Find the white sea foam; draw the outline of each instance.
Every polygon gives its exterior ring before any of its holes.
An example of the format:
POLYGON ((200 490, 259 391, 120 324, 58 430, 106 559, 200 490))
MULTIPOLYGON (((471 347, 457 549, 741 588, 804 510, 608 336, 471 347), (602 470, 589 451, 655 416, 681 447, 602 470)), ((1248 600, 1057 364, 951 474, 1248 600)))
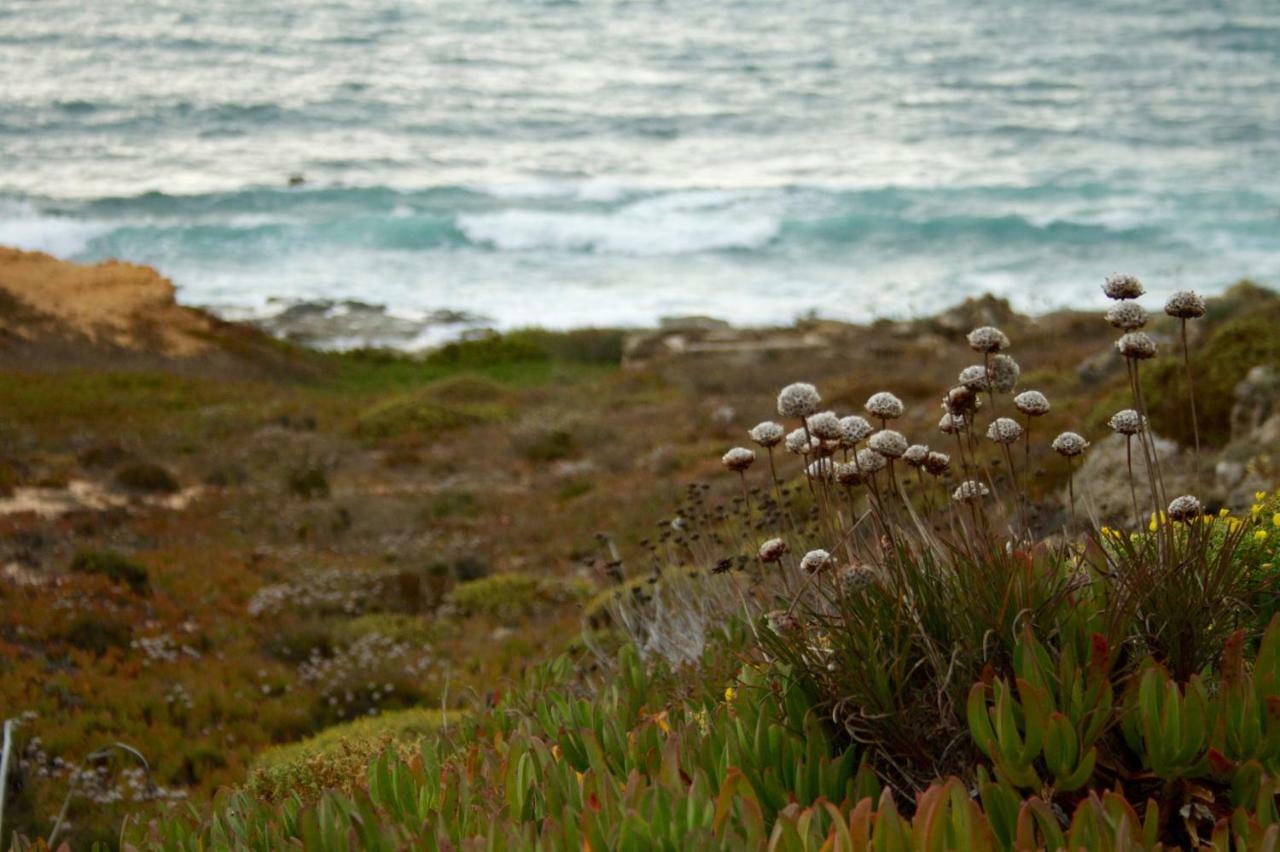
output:
POLYGON ((26 202, 0 200, 0 245, 33 251, 40 251, 63 257, 74 256, 85 250, 94 238, 108 232, 112 227, 105 223, 87 221, 41 213, 26 202))

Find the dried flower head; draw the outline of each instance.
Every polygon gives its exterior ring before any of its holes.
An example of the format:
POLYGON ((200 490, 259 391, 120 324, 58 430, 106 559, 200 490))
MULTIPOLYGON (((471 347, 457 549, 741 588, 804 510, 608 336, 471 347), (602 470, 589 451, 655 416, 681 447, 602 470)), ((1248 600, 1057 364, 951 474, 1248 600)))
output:
POLYGON ((1126 358, 1137 360, 1143 360, 1155 357, 1157 350, 1154 340, 1144 332, 1129 332, 1120 337, 1116 344, 1118 351, 1126 358))
POLYGON ((821 402, 821 398, 815 387, 810 383, 797 382, 787 386, 780 392, 777 402, 778 411, 781 416, 791 418, 804 418, 817 412, 821 402))
POLYGON ((1070 457, 1081 455, 1090 444, 1078 433, 1067 431, 1058 435, 1051 444, 1052 449, 1063 456, 1070 457))
POLYGON ((952 495, 953 499, 958 502, 968 502, 975 501, 986 496, 990 493, 986 485, 976 480, 967 480, 959 485, 954 491, 952 495))
POLYGON ((840 419, 841 430, 840 443, 841 447, 848 449, 853 447, 858 443, 866 439, 874 430, 870 423, 865 419, 856 415, 850 415, 840 419))
POLYGON ((1005 334, 995 327, 986 326, 974 329, 968 335, 969 346, 976 351, 987 353, 993 353, 1002 351, 1008 348, 1010 344, 1009 338, 1005 334))
POLYGON ((1042 416, 1050 411, 1050 402, 1043 393, 1030 389, 1015 396, 1013 402, 1018 411, 1029 416, 1042 416))
POLYGON ((887 392, 879 392, 872 395, 867 401, 865 407, 868 412, 875 417, 887 420, 901 417, 906 409, 901 400, 891 393, 887 392))
POLYGON ((771 538, 760 545, 758 552, 759 559, 766 564, 779 562, 782 558, 789 550, 787 543, 782 538, 771 538))
POLYGON ((875 579, 875 570, 866 564, 855 564, 843 567, 838 574, 838 580, 841 591, 848 596, 868 587, 875 579))
POLYGON ((1146 310, 1135 301, 1120 301, 1113 305, 1106 313, 1106 319, 1113 327, 1127 331, 1133 331, 1141 328, 1146 325, 1148 318, 1146 310))
POLYGON ((865 447, 856 454, 856 465, 863 475, 872 474, 884 469, 887 463, 887 458, 874 450, 865 447))
POLYGON ((741 447, 734 447, 723 455, 721 460, 723 465, 731 471, 742 472, 750 468, 756 458, 755 452, 749 449, 741 447))
POLYGON ((971 391, 984 392, 989 388, 987 370, 984 365, 970 365, 962 370, 959 375, 958 382, 963 388, 971 391))
POLYGON ((940 476, 944 474, 949 470, 950 464, 950 458, 948 454, 935 451, 930 451, 924 463, 924 468, 926 472, 933 476, 940 476))
POLYGON ((1166 302, 1164 310, 1167 315, 1182 319, 1192 319, 1202 317, 1206 314, 1206 304, 1204 298, 1192 291, 1180 290, 1173 293, 1166 302))
POLYGON ((785 435, 785 430, 783 426, 775 422, 765 421, 758 424, 750 430, 748 434, 752 441, 763 447, 767 448, 775 446, 782 441, 785 435))
POLYGON ((1141 432, 1144 424, 1144 419, 1135 409, 1125 409, 1115 413, 1108 422, 1109 427, 1117 433, 1128 436, 1136 435, 1141 432))
POLYGON ((919 468, 923 466, 930 452, 928 446, 921 444, 915 444, 908 447, 902 456, 905 463, 914 468, 919 468))
POLYGON ((909 442, 902 434, 893 430, 882 430, 872 435, 867 444, 871 449, 888 458, 899 458, 908 450, 909 442))
POLYGON ((839 484, 850 487, 859 485, 862 481, 862 474, 856 464, 852 463, 838 463, 835 468, 834 478, 839 484))
POLYGON ((815 450, 820 442, 806 433, 803 428, 797 428, 785 437, 785 449, 789 452, 798 455, 806 455, 815 450))
POLYGON ((785 610, 776 610, 766 613, 765 619, 769 629, 775 634, 782 637, 796 633, 799 628, 799 623, 796 618, 785 610))
POLYGON ((820 549, 816 549, 810 551, 803 556, 800 562, 800 568, 807 573, 815 573, 821 570, 831 562, 831 556, 826 550, 820 549))
POLYGON ((1011 444, 1022 438, 1023 428, 1018 422, 1010 418, 1001 417, 991 422, 986 433, 988 439, 999 444, 1011 444))
POLYGON ((965 417, 948 413, 942 416, 939 422, 938 427, 941 432, 952 435, 959 434, 966 430, 967 426, 967 421, 965 417))
POLYGON ((830 457, 820 457, 811 462, 806 469, 807 474, 811 479, 830 481, 834 479, 835 471, 835 463, 830 457))
POLYGON ((991 361, 991 368, 989 372, 989 378, 992 390, 998 393, 1010 393, 1016 385, 1020 377, 1020 366, 1011 356, 1000 354, 994 356, 991 361))
POLYGON ((806 421, 811 434, 823 440, 838 440, 841 435, 840 419, 831 411, 825 411, 810 416, 806 421))
POLYGON ((1136 299, 1145 293, 1145 289, 1137 277, 1126 274, 1115 274, 1108 277, 1103 286, 1103 290, 1106 296, 1114 300, 1136 299))
POLYGON ((1202 505, 1198 499, 1191 495, 1184 495, 1176 498, 1168 505, 1168 517, 1175 521, 1188 522, 1198 519, 1203 513, 1202 505))

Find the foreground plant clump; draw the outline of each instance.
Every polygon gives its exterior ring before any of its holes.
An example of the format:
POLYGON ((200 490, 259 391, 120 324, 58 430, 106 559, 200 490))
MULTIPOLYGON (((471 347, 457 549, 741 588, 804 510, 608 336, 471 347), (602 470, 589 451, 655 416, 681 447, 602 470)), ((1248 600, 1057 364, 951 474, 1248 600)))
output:
MULTIPOLYGON (((828 411, 813 384, 792 383, 777 398, 782 423, 763 422, 721 459, 735 485, 723 498, 711 485, 692 485, 676 511, 642 546, 649 554, 635 571, 610 540, 602 563, 617 585, 590 607, 583 652, 530 671, 519 685, 467 716, 450 716, 415 746, 388 746, 360 778, 319 786, 228 793, 207 811, 181 807, 128 824, 124 839, 138 846, 276 849, 295 842, 309 848, 1028 849, 1273 848, 1280 839, 1280 622, 1275 570, 1280 529, 1280 492, 1259 492, 1245 512, 1234 514, 1194 493, 1170 493, 1143 386, 1144 365, 1157 351, 1135 277, 1115 276, 1105 286, 1129 395, 1106 419, 1126 451, 1127 521, 1096 523, 1087 481, 1073 476, 1106 435, 1082 423, 1055 430, 1053 394, 1024 385, 1010 338, 998 328, 980 326, 967 337, 975 360, 945 389, 928 435, 902 425, 921 421, 890 389, 874 392, 859 413, 828 411)), ((1179 293, 1165 308, 1177 323, 1184 387, 1196 386, 1185 326, 1204 312, 1198 296, 1179 293)), ((1198 442, 1201 417, 1188 394, 1180 411, 1198 442)))

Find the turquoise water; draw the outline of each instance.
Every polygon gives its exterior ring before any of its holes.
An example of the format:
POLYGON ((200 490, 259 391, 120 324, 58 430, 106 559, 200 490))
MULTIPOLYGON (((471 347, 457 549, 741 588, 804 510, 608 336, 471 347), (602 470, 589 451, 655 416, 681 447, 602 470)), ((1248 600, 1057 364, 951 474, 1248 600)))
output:
POLYGON ((988 290, 1029 309, 1098 303, 1100 279, 1116 269, 1137 272, 1157 294, 1179 286, 1213 291, 1244 275, 1280 284, 1280 5, 1275 0, 979 3, 930 0, 700 0, 696 2, 481 0, 356 0, 108 2, 4 0, 0 7, 0 241, 87 260, 113 256, 156 265, 178 283, 181 298, 236 316, 271 313, 296 300, 359 299, 411 318, 451 309, 496 326, 647 323, 667 314, 707 313, 744 323, 785 322, 805 312, 854 319, 927 311, 988 290))

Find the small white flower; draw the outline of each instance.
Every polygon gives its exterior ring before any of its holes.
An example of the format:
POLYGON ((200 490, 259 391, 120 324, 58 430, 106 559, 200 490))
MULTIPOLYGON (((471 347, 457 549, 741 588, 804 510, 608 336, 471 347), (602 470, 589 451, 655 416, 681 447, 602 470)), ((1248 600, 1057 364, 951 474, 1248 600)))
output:
POLYGON ((960 502, 969 502, 977 500, 989 494, 989 489, 982 483, 976 480, 967 480, 959 485, 954 491, 952 496, 955 501, 960 502))
POLYGON ((751 467, 756 458, 755 452, 749 449, 741 447, 735 447, 724 454, 721 461, 724 466, 728 469, 735 472, 741 472, 746 470, 751 467))
POLYGON ((1188 522, 1198 518, 1203 514, 1202 505, 1196 497, 1191 495, 1183 495, 1173 500, 1168 507, 1168 517, 1175 521, 1188 522))
POLYGON ((886 420, 899 418, 904 414, 905 407, 901 400, 891 393, 887 392, 878 392, 868 399, 865 406, 867 411, 875 417, 886 420))
POLYGON ((831 458, 827 457, 821 457, 810 463, 806 470, 807 475, 812 479, 830 481, 834 478, 835 472, 835 464, 831 458))
POLYGON ((989 426, 986 435, 989 440, 999 444, 1012 444, 1022 437, 1023 430, 1020 424, 1015 420, 1001 417, 994 420, 989 426))
POLYGON ((875 580, 875 572, 873 568, 864 564, 854 564, 842 568, 838 575, 840 588, 843 593, 847 595, 853 594, 869 586, 875 580))
POLYGON ((789 550, 788 546, 784 540, 780 538, 772 538, 761 544, 759 548, 758 553, 760 560, 766 564, 778 562, 789 550))
POLYGON ((974 329, 968 335, 968 342, 971 348, 978 352, 991 353, 999 352, 1008 348, 1010 344, 1008 337, 997 328, 987 326, 974 329))
POLYGON ((1067 457, 1077 456, 1083 453, 1090 444, 1082 436, 1074 432, 1067 431, 1060 434, 1052 441, 1051 448, 1056 452, 1067 457))
POLYGON ((841 435, 841 425, 840 420, 832 411, 825 411, 810 416, 807 420, 808 429, 812 435, 825 440, 838 440, 841 435))
POLYGON ((1103 289, 1106 296, 1114 300, 1136 299, 1144 294, 1145 290, 1139 279, 1134 276, 1126 274, 1114 274, 1106 279, 1103 289))
POLYGON ((864 448, 856 453, 856 465, 858 469, 863 475, 875 473, 885 468, 887 461, 886 457, 872 449, 864 448))
POLYGON ((961 371, 958 378, 959 384, 967 390, 984 392, 989 388, 987 370, 984 365, 970 365, 961 371))
POLYGON ((893 430, 881 430, 872 435, 868 442, 870 448, 881 455, 890 458, 899 458, 907 451, 909 445, 907 439, 900 433, 893 430))
POLYGON ((961 433, 967 429, 967 421, 963 416, 955 415, 949 413, 943 415, 940 420, 938 427, 941 432, 952 435, 961 433))
POLYGON ((1141 328, 1146 325, 1148 319, 1146 310, 1135 301, 1119 301, 1106 312, 1106 319, 1113 327, 1127 331, 1133 331, 1141 328))
POLYGON ((819 571, 831 562, 831 556, 826 550, 820 549, 816 549, 810 551, 803 556, 800 562, 800 568, 807 573, 815 573, 819 571))
POLYGON ((902 457, 905 462, 912 467, 918 468, 923 467, 930 452, 928 446, 920 444, 914 444, 907 448, 902 457))
POLYGON ((998 393, 1009 393, 1017 384, 1020 374, 1020 368, 1016 360, 1007 355, 999 354, 993 357, 989 374, 989 378, 992 390, 998 393))
POLYGON ((785 443, 785 449, 789 452, 798 455, 806 455, 816 449, 819 443, 817 439, 810 437, 802 427, 794 430, 786 436, 785 443))
POLYGON ((1206 314, 1206 304, 1204 298, 1192 291, 1181 290, 1171 294, 1164 307, 1165 313, 1170 316, 1182 319, 1192 319, 1202 317, 1206 314))
POLYGON ((862 480, 862 476, 860 471, 856 464, 852 463, 838 463, 835 468, 834 478, 839 484, 851 487, 861 484, 862 480))
POLYGON ((1123 335, 1116 343, 1116 347, 1124 357, 1136 360, 1143 360, 1155 357, 1157 350, 1154 340, 1144 332, 1130 332, 1123 335))
POLYGON ((814 386, 808 383, 798 382, 786 386, 779 394, 777 404, 779 414, 784 417, 795 418, 804 418, 816 413, 821 403, 821 398, 814 386))
POLYGON ((1029 416, 1042 416, 1050 411, 1050 402, 1042 392, 1030 390, 1018 394, 1013 400, 1016 408, 1021 412, 1029 416))
POLYGON ((950 466, 950 458, 948 454, 935 451, 930 451, 924 463, 924 468, 926 472, 934 476, 939 476, 947 472, 950 466))
POLYGON ((1142 430, 1144 420, 1135 409, 1124 409, 1113 415, 1107 423, 1116 433, 1128 436, 1139 434, 1142 430))
POLYGON ((748 434, 752 441, 763 447, 773 447, 782 441, 785 435, 785 428, 776 422, 765 421, 758 424, 750 430, 748 434))
POLYGON ((848 449, 865 440, 874 430, 870 423, 865 419, 856 415, 850 415, 840 419, 841 430, 840 443, 841 447, 848 449))

